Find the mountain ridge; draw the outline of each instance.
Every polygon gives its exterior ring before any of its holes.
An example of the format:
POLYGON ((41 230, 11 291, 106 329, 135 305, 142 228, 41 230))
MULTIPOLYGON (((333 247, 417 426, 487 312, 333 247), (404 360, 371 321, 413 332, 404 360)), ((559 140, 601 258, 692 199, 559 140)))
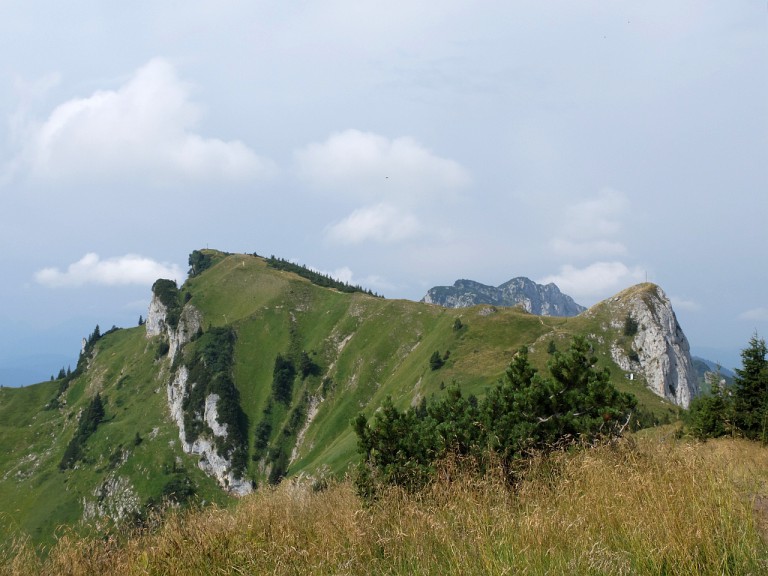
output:
POLYGON ((10 447, 0 458, 0 513, 15 514, 19 528, 41 541, 50 539, 57 524, 91 526, 134 518, 164 495, 225 503, 231 496, 297 474, 321 477, 343 475, 356 458, 356 439, 348 422, 361 411, 372 414, 388 395, 400 409, 442 392, 446 384, 455 383, 466 393, 481 396, 502 375, 519 347, 528 346, 532 363, 544 368, 552 350, 565 349, 574 335, 586 336, 617 389, 633 393, 656 420, 675 418, 682 396, 665 396, 650 388, 654 374, 676 364, 645 361, 637 345, 639 334, 649 351, 658 338, 665 355, 678 328, 651 329, 657 318, 670 318, 671 306, 658 286, 642 285, 574 317, 535 316, 520 309, 482 304, 458 310, 405 300, 389 300, 361 292, 348 293, 318 286, 292 272, 270 268, 264 257, 204 251, 211 260, 209 268, 190 277, 181 287, 157 282, 145 325, 111 331, 94 340, 83 359, 84 371, 71 378, 0 392, 0 430, 10 447), (80 415, 97 392, 104 401, 105 417, 82 447, 82 459, 66 470, 57 469, 67 444, 74 436, 80 415), (627 312, 640 314, 635 335, 624 334, 627 312), (612 350, 620 350, 631 363, 625 371, 612 350), (226 354, 215 345, 218 337, 232 345, 226 354), (444 363, 433 370, 430 359, 436 351, 444 363), (243 434, 233 435, 239 425, 243 434))
POLYGON ((543 285, 536 283, 523 275, 509 280, 496 287, 483 284, 473 280, 459 279, 451 286, 437 286, 430 289, 420 302, 455 308, 461 308, 481 304, 501 306, 518 306, 532 314, 550 316, 575 316, 585 311, 586 307, 579 305, 569 296, 562 293, 554 283, 543 285))

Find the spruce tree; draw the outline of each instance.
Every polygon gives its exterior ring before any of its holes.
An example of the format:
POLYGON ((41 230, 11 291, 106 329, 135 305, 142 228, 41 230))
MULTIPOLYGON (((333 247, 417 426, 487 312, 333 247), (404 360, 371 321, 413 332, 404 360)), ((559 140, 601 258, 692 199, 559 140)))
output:
POLYGON ((730 416, 732 409, 731 399, 720 386, 718 381, 712 385, 709 393, 699 396, 691 400, 686 417, 686 424, 692 435, 700 440, 719 437, 727 434, 731 431, 730 416))
POLYGON ((287 405, 291 402, 293 382, 296 374, 296 370, 292 361, 278 353, 276 357, 273 372, 272 392, 275 400, 287 405))
POLYGON ((439 369, 444 365, 444 361, 438 350, 435 350, 431 356, 429 361, 431 370, 435 371, 439 369))
POLYGON ((741 352, 742 368, 737 368, 734 380, 734 402, 736 425, 748 438, 755 439, 768 440, 768 366, 766 342, 755 333, 750 339, 748 347, 741 352))

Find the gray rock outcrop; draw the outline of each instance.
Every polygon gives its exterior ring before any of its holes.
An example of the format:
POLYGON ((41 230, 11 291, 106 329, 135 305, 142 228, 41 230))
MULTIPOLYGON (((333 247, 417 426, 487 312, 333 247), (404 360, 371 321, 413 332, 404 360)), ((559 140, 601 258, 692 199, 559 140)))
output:
MULTIPOLYGON (((189 382, 189 371, 182 363, 172 375, 166 387, 167 399, 171 417, 179 429, 179 438, 182 449, 185 453, 199 456, 198 467, 210 476, 214 477, 221 486, 233 494, 242 496, 252 491, 251 483, 233 474, 231 460, 219 454, 215 445, 215 438, 227 436, 227 425, 220 424, 218 416, 218 394, 209 394, 205 399, 204 412, 201 416, 212 436, 208 437, 204 432, 190 443, 187 438, 184 420, 183 402, 190 389, 198 384, 194 382, 189 382)), ((158 336, 167 337, 169 346, 168 355, 172 364, 178 352, 201 330, 202 316, 198 310, 188 302, 180 313, 177 328, 172 328, 167 321, 167 309, 157 296, 153 296, 145 323, 147 338, 158 336)))
POLYGON ((189 373, 186 367, 181 365, 167 387, 167 396, 171 416, 179 430, 179 438, 182 449, 185 453, 199 456, 198 467, 210 476, 214 477, 220 485, 234 495, 242 496, 252 492, 252 486, 250 482, 236 476, 232 471, 232 464, 230 460, 220 455, 216 449, 214 438, 227 436, 227 426, 219 424, 217 405, 219 398, 216 394, 210 394, 206 397, 203 420, 213 433, 213 439, 201 434, 191 442, 187 442, 183 408, 183 400, 188 391, 188 387, 193 387, 197 384, 189 381, 189 373))
POLYGON ((165 307, 157 296, 153 295, 152 299, 150 303, 145 323, 146 337, 150 338, 164 334, 167 326, 167 308, 165 307))
POLYGON ((423 302, 454 308, 468 307, 480 304, 511 307, 518 306, 533 314, 549 316, 574 316, 586 310, 570 297, 562 293, 555 284, 540 285, 525 277, 516 277, 497 287, 489 286, 470 280, 457 280, 453 286, 440 286, 431 288, 421 300, 423 302))
POLYGON ((612 359, 627 373, 641 375, 645 380, 647 387, 659 396, 667 399, 679 406, 687 408, 690 402, 699 392, 698 380, 691 356, 689 343, 678 322, 669 300, 661 288, 652 284, 642 284, 626 290, 595 307, 608 306, 611 310, 611 328, 620 331, 620 336, 611 348, 612 359), (627 331, 628 318, 632 330, 627 331), (625 344, 620 346, 623 337, 625 344))
POLYGON ((188 303, 182 308, 179 318, 178 325, 174 328, 167 321, 168 310, 158 297, 153 295, 149 307, 145 324, 147 338, 158 336, 164 336, 168 338, 169 348, 169 355, 172 362, 175 358, 177 352, 197 334, 202 325, 202 316, 196 308, 188 303))
POLYGON ((82 500, 83 512, 82 522, 89 524, 96 520, 103 520, 108 519, 114 522, 119 522, 141 511, 141 499, 128 478, 110 473, 99 486, 94 489, 91 494, 93 499, 84 496, 82 500))

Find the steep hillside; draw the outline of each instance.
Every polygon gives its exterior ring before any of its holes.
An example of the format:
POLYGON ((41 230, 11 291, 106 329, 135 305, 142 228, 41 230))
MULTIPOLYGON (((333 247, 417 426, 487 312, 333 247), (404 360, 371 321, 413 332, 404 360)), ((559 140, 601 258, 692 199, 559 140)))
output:
POLYGON ((696 391, 695 380, 686 381, 685 341, 662 290, 650 284, 632 288, 574 318, 536 316, 519 309, 484 305, 457 309, 319 287, 291 272, 274 269, 260 256, 201 251, 202 265, 181 288, 169 281, 157 281, 145 326, 109 332, 89 343, 76 375, 61 381, 0 391, 0 420, 6 449, 0 457, 0 516, 5 534, 21 531, 40 541, 51 541, 54 527, 62 523, 78 526, 104 526, 116 520, 139 519, 149 506, 166 496, 180 502, 190 498, 221 502, 291 474, 340 475, 355 461, 356 439, 349 423, 361 410, 370 415, 388 395, 400 407, 411 405, 455 382, 466 392, 480 396, 500 377, 521 344, 531 347, 531 360, 543 367, 553 349, 564 349, 574 334, 586 334, 619 389, 636 394, 642 406, 662 420, 672 418, 696 391), (89 427, 88 416, 98 393, 105 414, 89 427), (78 444, 74 463, 62 465, 74 442, 78 444), (444 363, 435 370, 429 360, 437 352, 444 363))
POLYGON ((610 353, 615 363, 630 375, 638 374, 644 379, 646 386, 656 394, 680 406, 687 408, 691 399, 699 393, 698 376, 691 357, 689 344, 678 322, 669 300, 661 288, 652 284, 646 283, 624 290, 614 297, 597 305, 584 314, 588 316, 608 317, 612 328, 622 330, 621 338, 611 344, 610 353))
POLYGON ((489 286, 470 280, 457 280, 453 286, 441 286, 431 288, 421 301, 453 308, 460 308, 483 304, 502 306, 518 306, 533 314, 549 316, 575 316, 587 309, 576 303, 570 296, 563 294, 555 284, 540 285, 524 277, 516 277, 497 287, 489 286))
POLYGON ((155 351, 145 339, 143 326, 109 333, 97 342, 85 373, 73 380, 66 391, 59 395, 60 381, 19 388, 0 390, 0 427, 4 447, 0 455, 0 519, 3 535, 19 532, 29 534, 37 541, 49 542, 60 524, 77 526, 81 522, 94 525, 138 516, 146 504, 188 484, 194 484, 208 500, 225 501, 214 482, 198 469, 194 460, 184 458, 176 445, 177 432, 168 422, 164 380, 168 372, 163 363, 155 361, 155 351), (97 390, 104 400, 105 418, 85 443, 83 456, 70 468, 59 468, 66 450, 75 435, 81 415, 97 390))

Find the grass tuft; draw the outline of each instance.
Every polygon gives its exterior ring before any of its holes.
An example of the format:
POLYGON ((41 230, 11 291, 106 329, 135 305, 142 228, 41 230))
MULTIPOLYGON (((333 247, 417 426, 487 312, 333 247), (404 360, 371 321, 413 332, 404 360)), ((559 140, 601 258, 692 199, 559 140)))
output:
POLYGON ((634 436, 611 445, 532 459, 513 488, 506 484, 502 473, 491 472, 480 478, 447 461, 432 484, 416 495, 392 487, 371 505, 359 500, 350 481, 332 483, 318 492, 309 481, 287 481, 246 498, 232 509, 209 508, 195 511, 171 511, 162 522, 129 537, 87 538, 64 532, 45 560, 36 556, 27 541, 14 541, 4 547, 0 574, 238 574, 242 573, 299 574, 681 574, 691 575, 762 574, 768 570, 768 550, 761 535, 762 505, 768 493, 768 450, 760 445, 733 439, 699 444, 634 436))

